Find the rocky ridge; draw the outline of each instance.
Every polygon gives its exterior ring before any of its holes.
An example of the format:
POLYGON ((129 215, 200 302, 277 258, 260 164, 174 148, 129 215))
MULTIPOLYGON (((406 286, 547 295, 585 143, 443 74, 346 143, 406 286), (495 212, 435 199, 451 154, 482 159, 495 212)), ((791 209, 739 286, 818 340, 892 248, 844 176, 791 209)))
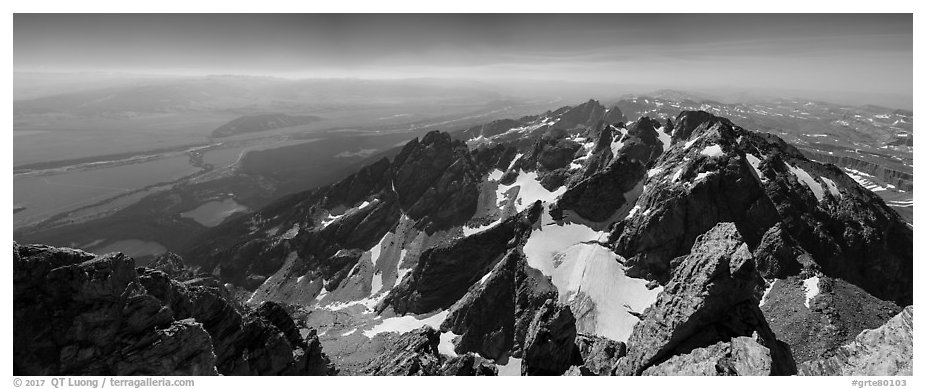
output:
POLYGON ((25 375, 216 375, 334 374, 316 337, 301 338, 289 315, 277 305, 268 302, 253 313, 239 312, 222 288, 199 279, 184 283, 172 280, 163 272, 145 268, 136 268, 134 260, 119 253, 97 256, 78 250, 37 245, 19 245, 14 242, 14 372, 25 375))

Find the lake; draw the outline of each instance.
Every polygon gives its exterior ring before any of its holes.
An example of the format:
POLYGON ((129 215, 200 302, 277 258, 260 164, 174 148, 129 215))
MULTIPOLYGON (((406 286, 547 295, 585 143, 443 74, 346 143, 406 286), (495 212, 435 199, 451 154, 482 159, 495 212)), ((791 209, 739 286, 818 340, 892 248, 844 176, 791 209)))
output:
POLYGON ((243 212, 247 212, 248 208, 234 201, 234 199, 228 198, 220 201, 212 201, 205 203, 190 211, 181 213, 182 217, 190 218, 206 227, 213 227, 218 225, 227 218, 236 213, 243 212))
POLYGON ((14 205, 27 208, 14 214, 14 228, 30 223, 42 220, 57 214, 91 204, 122 193, 142 188, 153 184, 173 181, 196 172, 199 169, 189 164, 189 158, 186 154, 178 156, 140 163, 89 170, 67 172, 62 174, 39 176, 14 176, 14 205))
POLYGON ((166 252, 168 250, 164 246, 156 242, 139 240, 140 239, 128 239, 114 242, 105 246, 88 250, 93 253, 101 255, 112 252, 120 252, 127 256, 132 257, 136 259, 136 265, 144 265, 148 263, 148 260, 139 260, 139 258, 150 256, 158 255, 166 252))

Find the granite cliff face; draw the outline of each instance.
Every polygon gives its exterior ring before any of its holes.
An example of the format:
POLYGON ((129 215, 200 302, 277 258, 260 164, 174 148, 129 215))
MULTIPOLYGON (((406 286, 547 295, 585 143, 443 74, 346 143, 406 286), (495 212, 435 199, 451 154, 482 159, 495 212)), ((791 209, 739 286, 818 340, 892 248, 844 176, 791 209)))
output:
POLYGON ((315 337, 302 338, 289 315, 277 305, 269 303, 250 313, 240 312, 222 289, 200 279, 185 283, 174 281, 161 271, 136 267, 133 259, 117 253, 97 256, 77 250, 37 245, 14 245, 14 372, 25 375, 237 375, 334 374, 315 337))
POLYGON ((627 258, 633 272, 663 282, 671 276, 673 259, 687 253, 696 237, 720 222, 733 222, 751 249, 767 242, 762 260, 763 277, 777 278, 795 274, 811 257, 824 274, 844 279, 861 287, 876 297, 905 305, 912 301, 912 229, 878 197, 863 188, 834 166, 814 163, 777 137, 745 130, 724 119, 702 112, 682 112, 677 119, 673 138, 677 143, 657 161, 637 203, 642 212, 634 212, 611 229, 611 238, 616 252, 627 258), (804 253, 810 254, 808 258, 799 258, 804 253))
MULTIPOLYGON (((752 292, 761 280, 752 256, 734 224, 722 222, 697 239, 690 253, 682 258, 674 275, 656 301, 644 314, 643 319, 636 325, 627 345, 628 352, 614 370, 617 375, 639 375, 649 368, 662 365, 650 374, 669 373, 673 370, 668 366, 685 367, 684 359, 698 359, 698 356, 715 355, 726 361, 726 354, 738 354, 744 348, 766 356, 767 365, 760 374, 786 375, 795 373, 794 362, 787 344, 778 341, 766 321, 752 292), (746 344, 737 339, 744 336, 754 342, 746 344)), ((758 373, 756 369, 750 368, 742 372, 758 373)))

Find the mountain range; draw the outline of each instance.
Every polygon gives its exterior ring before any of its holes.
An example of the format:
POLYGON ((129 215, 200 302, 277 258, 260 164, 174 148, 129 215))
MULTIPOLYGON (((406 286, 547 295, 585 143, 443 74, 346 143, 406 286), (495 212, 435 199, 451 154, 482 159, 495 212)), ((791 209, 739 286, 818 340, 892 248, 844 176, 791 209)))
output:
POLYGON ((331 185, 290 195, 244 217, 234 218, 208 230, 182 255, 166 254, 142 268, 121 254, 95 256, 73 249, 14 244, 14 374, 337 374, 410 375, 891 375, 912 373, 913 227, 888 203, 838 166, 808 158, 805 144, 793 145, 777 134, 751 130, 706 110, 683 110, 671 116, 622 103, 608 107, 592 101, 517 119, 502 119, 452 133, 430 132, 331 185))

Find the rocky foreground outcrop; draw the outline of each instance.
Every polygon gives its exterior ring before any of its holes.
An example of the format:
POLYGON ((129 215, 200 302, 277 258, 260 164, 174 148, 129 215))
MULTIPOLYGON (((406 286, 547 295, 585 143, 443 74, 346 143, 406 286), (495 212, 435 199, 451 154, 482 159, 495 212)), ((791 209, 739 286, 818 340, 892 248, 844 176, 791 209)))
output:
POLYGON ((363 372, 364 374, 386 376, 434 376, 438 375, 455 376, 492 376, 497 375, 497 369, 494 364, 477 355, 470 353, 454 357, 449 357, 441 354, 437 349, 440 342, 440 332, 429 326, 424 326, 418 329, 403 334, 387 347, 385 351, 371 361, 363 372))
POLYGON ((913 306, 908 306, 899 314, 880 327, 875 329, 862 331, 853 341, 839 348, 833 356, 828 358, 805 362, 798 366, 798 375, 822 375, 835 376, 858 375, 875 376, 912 375, 913 335, 913 306))
MULTIPOLYGON (((655 303, 644 312, 642 320, 636 324, 627 344, 627 355, 619 360, 614 372, 619 375, 639 375, 652 368, 648 374, 685 374, 681 371, 673 371, 669 366, 686 367, 685 360, 710 356, 719 363, 728 361, 727 355, 769 355, 769 363, 747 363, 751 368, 743 368, 741 373, 758 374, 789 375, 795 372, 794 362, 787 345, 777 340, 765 320, 752 292, 761 279, 752 256, 733 223, 720 223, 702 236, 698 237, 689 255, 679 258, 678 268, 655 303), (751 345, 742 354, 739 341, 730 340, 742 337, 753 338, 758 345, 751 345), (760 347, 766 351, 756 351, 760 347)), ((741 372, 729 369, 715 363, 717 372, 741 372)))
POLYGON ((163 272, 145 268, 136 268, 134 260, 119 253, 97 256, 78 250, 37 245, 13 245, 14 305, 14 373, 24 375, 272 375, 334 374, 320 347, 317 337, 301 338, 291 317, 276 304, 265 304, 255 312, 243 312, 230 301, 226 291, 213 280, 194 279, 183 283, 171 279, 163 272))

